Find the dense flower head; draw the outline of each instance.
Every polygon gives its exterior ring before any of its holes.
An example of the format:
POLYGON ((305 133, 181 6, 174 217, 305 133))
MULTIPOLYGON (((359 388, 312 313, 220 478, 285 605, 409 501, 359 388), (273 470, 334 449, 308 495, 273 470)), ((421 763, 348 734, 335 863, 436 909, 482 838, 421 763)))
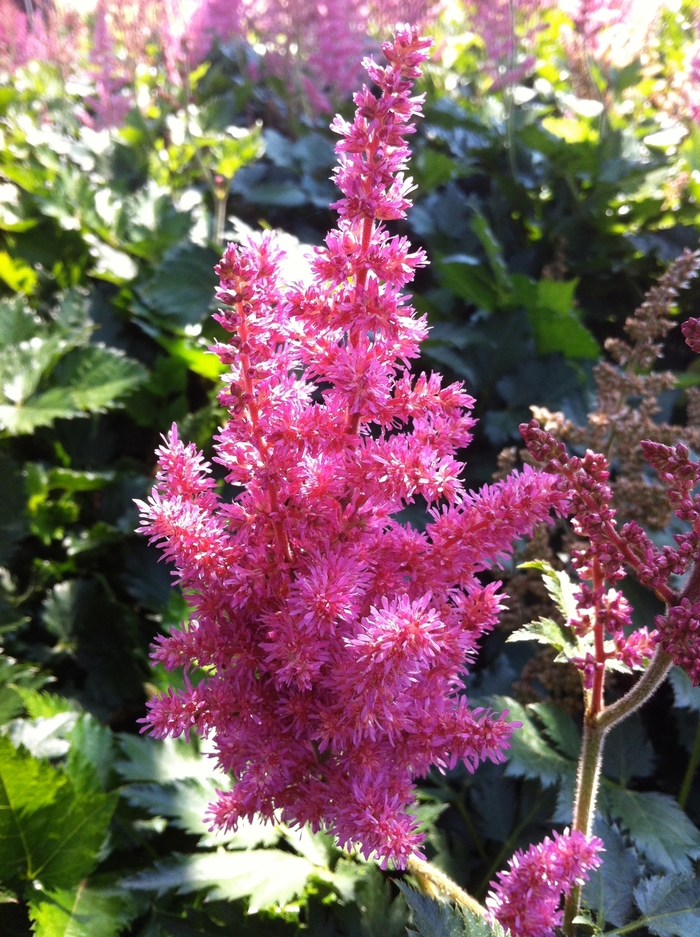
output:
POLYGON ((406 363, 416 357, 427 327, 402 291, 426 257, 387 229, 384 221, 406 211, 405 136, 421 106, 410 90, 431 43, 404 26, 384 48, 387 66, 367 65, 381 95, 362 89, 354 123, 335 122, 341 133, 339 181, 343 190, 338 227, 315 254, 303 283, 285 283, 282 253, 269 233, 226 248, 219 266, 221 310, 217 318, 231 337, 213 349, 228 368, 220 398, 230 417, 216 439, 216 458, 229 483, 243 490, 230 502, 222 500, 199 453, 173 430, 160 450, 156 489, 142 509, 143 532, 163 547, 193 608, 193 620, 159 641, 154 656, 168 668, 198 666, 206 671, 200 682, 151 701, 147 724, 157 737, 195 731, 211 735, 221 764, 237 781, 210 809, 213 824, 228 827, 253 814, 332 828, 341 844, 403 864, 421 843, 413 813, 414 777, 462 762, 472 771, 483 758, 500 761, 513 728, 502 716, 469 707, 463 692, 463 674, 482 634, 495 624, 501 606, 497 584, 482 585, 476 574, 509 555, 512 542, 568 502, 555 477, 530 470, 475 493, 464 490, 459 452, 471 439, 473 401, 459 383, 444 387, 438 374, 410 376, 406 363), (400 523, 396 514, 419 499, 432 511, 425 531, 400 523))
POLYGON ((580 832, 566 830, 563 834, 553 833, 553 838, 546 838, 540 843, 532 846, 525 852, 517 851, 510 860, 508 870, 498 873, 498 882, 491 882, 492 888, 486 899, 486 905, 493 918, 516 937, 553 937, 555 929, 562 924, 563 915, 559 907, 563 896, 568 896, 574 887, 587 880, 589 870, 597 868, 602 861, 598 854, 603 848, 603 842, 595 837, 589 837, 580 832))

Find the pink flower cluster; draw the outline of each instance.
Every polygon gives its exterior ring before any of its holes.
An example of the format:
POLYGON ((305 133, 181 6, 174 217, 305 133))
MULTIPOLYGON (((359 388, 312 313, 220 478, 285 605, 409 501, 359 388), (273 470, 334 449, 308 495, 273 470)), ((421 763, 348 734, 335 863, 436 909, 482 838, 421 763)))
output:
POLYGON ((0 0, 0 67, 10 73, 34 59, 53 62, 63 74, 67 74, 75 57, 76 51, 84 40, 86 30, 83 22, 77 12, 51 3, 28 4, 28 9, 22 9, 23 4, 18 4, 10 0, 0 0))
POLYGON ((483 586, 476 575, 510 554, 512 541, 568 503, 558 478, 528 469, 480 492, 466 492, 456 451, 470 442, 472 400, 458 383, 443 388, 439 375, 410 377, 406 362, 416 357, 427 328, 402 290, 426 258, 403 238, 389 234, 384 221, 404 217, 412 184, 405 174, 409 152, 404 141, 422 104, 410 91, 431 43, 404 26, 383 49, 388 65, 365 64, 381 96, 362 88, 352 124, 336 118, 340 221, 313 258, 306 283, 283 282, 280 252, 269 235, 227 247, 219 267, 221 321, 231 338, 214 349, 229 369, 221 399, 231 416, 217 438, 216 459, 240 494, 223 501, 200 454, 172 431, 160 453, 157 485, 148 503, 142 503, 143 532, 162 545, 193 608, 193 621, 161 640, 154 656, 169 668, 199 666, 206 674, 200 683, 151 701, 147 724, 158 737, 195 731, 213 737, 221 766, 237 779, 233 790, 222 794, 210 810, 214 825, 228 827, 257 813, 295 824, 328 825, 345 845, 403 864, 421 842, 413 813, 414 777, 462 762, 471 770, 484 758, 500 761, 513 728, 501 716, 468 707, 462 677, 481 635, 495 624, 500 607, 496 584, 483 586), (416 500, 427 503, 431 516, 425 532, 399 522, 398 512, 416 500))
POLYGON ((535 58, 531 53, 536 35, 543 27, 542 12, 553 4, 553 0, 493 0, 489 3, 482 0, 473 0, 465 4, 469 26, 483 40, 487 70, 493 79, 493 89, 497 90, 519 82, 532 70, 535 64, 535 58))
POLYGON ((498 873, 498 882, 494 884, 486 899, 486 905, 493 918, 516 937, 553 937, 556 928, 562 924, 563 914, 559 907, 562 896, 568 896, 574 887, 588 880, 588 871, 601 865, 601 860, 598 854, 603 848, 603 842, 595 837, 587 837, 582 833, 565 831, 561 835, 554 832, 552 839, 546 838, 540 843, 529 848, 525 853, 517 851, 511 859, 507 871, 498 873))

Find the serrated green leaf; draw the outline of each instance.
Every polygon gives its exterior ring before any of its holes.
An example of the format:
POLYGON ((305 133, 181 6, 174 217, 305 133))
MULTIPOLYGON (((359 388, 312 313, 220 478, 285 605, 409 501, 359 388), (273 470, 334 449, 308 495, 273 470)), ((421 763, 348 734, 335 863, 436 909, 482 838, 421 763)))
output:
POLYGON ((56 637, 63 647, 69 647, 72 641, 75 622, 75 606, 79 590, 79 583, 75 580, 65 580, 54 586, 48 594, 44 604, 42 616, 44 624, 48 631, 56 637))
POLYGON ((205 784, 214 783, 218 789, 227 789, 230 783, 226 774, 215 769, 212 759, 200 753, 194 743, 189 743, 182 739, 175 739, 156 740, 147 736, 120 734, 118 738, 119 745, 125 757, 115 762, 115 769, 126 781, 154 781, 160 784, 186 778, 196 778, 205 784))
POLYGON ((232 852, 220 849, 213 853, 179 856, 157 863, 154 869, 142 872, 124 882, 125 887, 136 890, 153 891, 160 895, 174 890, 178 895, 207 890, 207 899, 231 901, 244 897, 249 897, 249 911, 253 913, 261 909, 283 906, 303 892, 309 877, 318 868, 305 858, 275 849, 232 852))
POLYGON ((484 918, 477 918, 471 911, 438 901, 420 893, 400 881, 398 885, 412 913, 412 928, 407 931, 410 937, 506 937, 506 933, 499 923, 492 924, 484 918))
POLYGON ((518 568, 525 569, 532 568, 542 571, 544 585, 565 621, 569 622, 576 615, 577 609, 575 594, 578 587, 571 579, 565 571, 555 570, 548 562, 541 560, 534 560, 519 564, 518 568))
POLYGON ((69 739, 71 746, 65 768, 66 772, 76 785, 88 786, 98 790, 107 790, 115 756, 114 736, 110 727, 102 725, 90 713, 83 713, 79 718, 75 726, 70 732, 69 739))
POLYGON ((578 760, 581 744, 581 732, 571 717, 556 705, 548 703, 536 703, 529 706, 528 710, 535 713, 543 724, 546 735, 557 747, 562 754, 573 760, 578 760))
POLYGON ((283 835, 279 827, 261 820, 241 821, 234 832, 211 832, 205 818, 209 806, 216 796, 216 791, 221 785, 212 781, 205 782, 192 776, 160 784, 132 784, 125 787, 122 793, 130 804, 145 809, 154 816, 164 816, 170 818, 175 826, 201 838, 199 846, 208 846, 225 844, 231 849, 250 849, 260 845, 268 846, 278 844, 283 835))
POLYGON ((643 917, 638 923, 659 937, 700 937, 700 879, 695 875, 678 875, 658 876, 641 882, 635 890, 634 896, 643 917))
POLYGON ((568 659, 575 654, 577 647, 577 642, 572 629, 548 618, 542 618, 525 625, 509 635, 507 642, 533 641, 551 646, 568 659))
POLYGON ((48 718, 67 712, 74 712, 78 710, 77 705, 72 701, 53 693, 40 691, 29 687, 16 686, 15 689, 31 719, 48 718))
POLYGON ((30 339, 40 331, 41 323, 37 315, 27 304, 26 300, 19 296, 4 298, 0 301, 0 348, 4 349, 8 346, 17 344, 30 339))
POLYGON ((589 879, 584 885, 582 895, 584 901, 595 914, 601 927, 606 922, 615 926, 621 926, 628 921, 633 907, 633 890, 640 874, 640 864, 639 857, 634 848, 628 845, 617 827, 608 823, 598 815, 594 829, 594 834, 603 840, 605 850, 602 854, 603 865, 589 873, 589 879))
POLYGON ((495 697, 493 706, 501 711, 508 710, 510 721, 518 721, 522 723, 522 727, 516 730, 512 737, 505 773, 512 777, 539 778, 545 787, 555 784, 560 778, 571 775, 576 769, 575 762, 561 755, 548 741, 536 725, 525 707, 508 697, 495 697))
POLYGON ((147 378, 147 371, 141 364, 127 357, 120 351, 100 345, 94 345, 74 350, 59 363, 54 373, 54 380, 61 384, 70 397, 74 410, 79 411, 98 412, 115 403, 115 401, 147 378))
POLYGON ((22 750, 16 750, 8 738, 0 738, 0 881, 10 882, 17 879, 40 880, 45 888, 70 888, 76 885, 93 869, 116 803, 116 796, 93 792, 77 791, 64 772, 22 750))
POLYGON ((29 904, 29 914, 33 924, 34 937, 117 937, 130 923, 138 913, 138 905, 127 891, 113 889, 101 889, 81 884, 74 889, 65 889, 53 891, 42 891, 32 894, 29 904))
POLYGON ((219 258, 211 249, 185 242, 169 251, 149 282, 141 288, 140 293, 143 299, 162 322, 171 324, 177 328, 198 323, 207 315, 214 299, 214 289, 216 285, 216 276, 213 269, 219 258))
POLYGON ((32 719, 17 719, 9 727, 8 735, 15 747, 23 746, 31 755, 37 758, 53 759, 62 757, 67 754, 70 744, 67 740, 67 736, 74 727, 77 720, 77 713, 68 711, 59 713, 51 717, 32 719))
POLYGON ((652 864, 668 872, 688 872, 692 866, 690 860, 700 856, 700 832, 671 796, 656 792, 636 792, 605 785, 601 789, 600 806, 625 827, 634 843, 652 864))

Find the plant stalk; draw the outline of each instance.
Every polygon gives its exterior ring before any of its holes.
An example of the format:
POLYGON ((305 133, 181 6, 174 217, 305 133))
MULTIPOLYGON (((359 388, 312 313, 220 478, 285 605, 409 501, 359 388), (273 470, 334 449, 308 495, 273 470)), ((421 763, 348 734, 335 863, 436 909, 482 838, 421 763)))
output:
POLYGON ((470 911, 480 919, 485 918, 487 913, 485 907, 468 893, 462 889, 447 875, 431 863, 412 855, 407 861, 407 871, 411 873, 417 881, 422 890, 431 897, 445 896, 470 911))
MULTIPOLYGON (((585 718, 574 805, 573 829, 591 835, 596 805, 605 736, 618 723, 623 720, 650 698, 666 677, 672 664, 672 658, 659 645, 647 669, 634 686, 622 697, 614 703, 598 711, 589 711, 585 718)), ((565 903, 563 931, 566 937, 575 937, 574 918, 579 914, 581 887, 572 890, 565 903)))

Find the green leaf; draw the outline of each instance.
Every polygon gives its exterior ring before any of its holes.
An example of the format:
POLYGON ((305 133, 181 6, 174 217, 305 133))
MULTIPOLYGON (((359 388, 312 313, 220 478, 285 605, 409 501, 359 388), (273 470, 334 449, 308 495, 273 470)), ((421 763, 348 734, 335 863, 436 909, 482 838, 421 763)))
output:
POLYGON ((524 707, 509 697, 495 697, 493 701, 495 708, 501 711, 508 710, 509 721, 517 721, 522 723, 522 727, 516 730, 512 737, 505 774, 512 777, 538 778, 545 787, 554 785, 563 777, 571 775, 576 769, 575 762, 563 756, 551 745, 530 716, 530 707, 524 707))
POLYGON ((158 321, 176 329, 201 322, 207 315, 214 301, 217 281, 213 268, 219 258, 212 249, 186 242, 170 250, 156 269, 152 278, 139 291, 143 300, 153 311, 158 321))
POLYGON ((578 588, 565 571, 554 570, 550 564, 542 560, 534 560, 519 564, 518 568, 523 569, 531 568, 540 570, 543 574, 543 582, 550 596, 566 623, 577 615, 577 605, 575 596, 578 588))
POLYGON ((33 925, 34 937, 116 937, 128 926, 138 913, 137 903, 129 893, 122 890, 93 887, 82 883, 75 888, 33 893, 29 902, 29 912, 33 925))
POLYGON ((62 757, 67 754, 70 744, 67 740, 68 735, 74 727, 77 720, 77 713, 65 711, 50 717, 41 717, 37 719, 16 719, 9 728, 8 736, 16 748, 21 746, 33 756, 37 758, 53 759, 62 757))
POLYGON ((100 345, 92 345, 86 348, 76 349, 60 362, 55 371, 54 380, 65 386, 75 411, 98 412, 115 403, 117 399, 137 386, 147 378, 147 371, 141 364, 127 357, 120 351, 100 345))
POLYGON ((78 791, 63 771, 33 757, 25 751, 15 750, 8 738, 0 738, 0 881, 10 882, 19 878, 41 881, 45 888, 72 888, 93 870, 98 852, 103 844, 117 796, 90 791, 78 791))
POLYGON ((654 877, 639 883, 634 893, 637 904, 643 916, 638 923, 639 927, 645 927, 658 937, 700 937, 700 879, 695 875, 671 875, 654 877))
POLYGON ((171 891, 181 894, 207 890, 207 899, 232 901, 244 897, 250 898, 249 911, 253 913, 261 909, 283 906, 304 892, 308 877, 318 869, 305 858, 275 849, 231 852, 220 849, 215 852, 184 856, 177 855, 156 864, 154 869, 142 872, 124 882, 126 888, 156 892, 159 896, 171 891))
POLYGON ((66 772, 75 783, 86 784, 100 790, 106 790, 113 767, 115 754, 114 737, 110 727, 101 725, 89 712, 81 715, 69 736, 71 746, 65 768, 66 772))
POLYGON ((26 304, 26 300, 19 296, 4 298, 0 301, 0 348, 4 348, 21 342, 30 340, 38 332, 40 325, 40 320, 34 311, 26 304))
POLYGON ((361 910, 362 922, 362 935, 368 937, 405 937, 408 920, 408 909, 402 896, 398 896, 392 900, 391 884, 376 867, 369 865, 359 866, 355 864, 347 871, 355 873, 355 894, 350 896, 355 898, 361 910), (358 873, 363 876, 358 880, 358 873))
POLYGON ((596 915, 601 926, 606 922, 615 926, 621 926, 628 921, 633 908, 633 890, 639 876, 639 857, 636 851, 626 843, 617 826, 609 824, 599 816, 596 820, 594 834, 604 841, 605 850, 602 854, 603 865, 590 873, 589 881, 584 885, 582 895, 585 902, 596 915))
POLYGON ((528 710, 535 713, 544 726, 544 731, 551 741, 555 744, 562 754, 574 761, 578 760, 581 744, 581 734, 578 727, 570 716, 555 704, 547 703, 534 703, 529 706, 528 710))
POLYGON ((576 638, 571 628, 548 618, 542 618, 536 621, 528 623, 514 632, 507 638, 507 642, 533 641, 551 646, 567 659, 576 654, 578 645, 576 638))
POLYGON ((115 769, 126 781, 152 781, 163 783, 186 778, 195 778, 205 785, 214 783, 218 789, 227 789, 230 783, 226 774, 214 768, 211 759, 199 753, 194 743, 189 743, 182 739, 167 739, 160 741, 149 737, 123 734, 118 736, 119 745, 125 757, 115 763, 115 769))
POLYGON ((5 251, 0 251, 0 277, 14 293, 32 294, 38 282, 38 277, 36 271, 20 258, 13 258, 5 251))
POLYGON ((438 267, 443 284, 456 295, 480 308, 493 312, 497 306, 498 300, 496 284, 492 275, 488 268, 480 264, 476 258, 466 255, 452 255, 439 261, 438 267))
POLYGON ((13 658, 0 653, 0 725, 5 725, 13 718, 21 713, 25 707, 24 700, 22 695, 23 691, 36 691, 49 681, 49 676, 41 674, 37 668, 25 663, 19 663, 13 658))
POLYGON ((636 777, 648 777, 653 774, 654 762, 653 748, 638 714, 634 713, 609 733, 605 744, 603 764, 603 774, 614 779, 625 788, 629 779, 636 777))
POLYGON ((174 826, 201 837, 199 846, 208 846, 225 844, 231 849, 250 849, 259 845, 267 846, 277 844, 283 836, 279 827, 259 820, 252 821, 241 821, 235 831, 212 833, 205 819, 207 809, 216 796, 216 792, 220 785, 214 782, 205 783, 191 776, 162 784, 132 784, 125 787, 123 794, 131 806, 145 808, 151 815, 171 818, 174 826))
POLYGON ((671 796, 656 792, 636 792, 603 785, 601 789, 601 809, 606 809, 612 817, 620 820, 638 849, 657 867, 668 872, 688 872, 691 867, 690 859, 700 857, 700 832, 671 796))
POLYGON ((0 451, 0 476, 2 480, 2 496, 0 500, 0 564, 6 563, 14 553, 17 544, 27 531, 27 521, 24 509, 25 503, 25 496, 23 479, 18 467, 6 451, 0 451))
POLYGON ((399 887, 412 913, 412 928, 407 931, 410 937, 506 937, 506 933, 499 923, 492 924, 484 918, 478 918, 470 911, 433 899, 398 881, 399 887))

